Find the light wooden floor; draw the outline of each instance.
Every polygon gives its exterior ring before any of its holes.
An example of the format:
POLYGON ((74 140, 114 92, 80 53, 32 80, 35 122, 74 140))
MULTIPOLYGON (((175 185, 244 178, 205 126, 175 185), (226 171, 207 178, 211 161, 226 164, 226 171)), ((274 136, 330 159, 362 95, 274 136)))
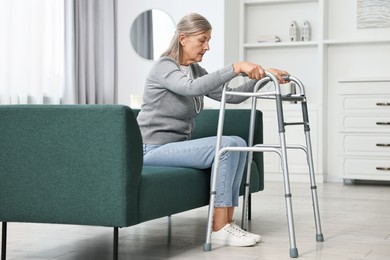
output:
MULTIPOLYGON (((328 259, 333 260, 344 259, 390 259, 390 186, 380 185, 356 185, 348 186, 338 183, 318 184, 318 191, 323 233, 326 241, 320 243, 315 241, 315 231, 309 184, 291 183, 297 246, 299 253, 299 259, 328 259)), ((119 243, 120 259, 214 259, 289 259, 289 244, 284 199, 283 182, 267 182, 265 191, 253 195, 253 216, 250 225, 251 231, 262 235, 264 242, 253 247, 243 248, 214 246, 212 252, 203 252, 202 248, 206 226, 207 207, 172 216, 171 220, 164 218, 144 223, 136 226, 120 229, 119 234, 119 243)), ((8 246, 7 259, 28 259, 89 260, 112 259, 112 228, 61 225, 9 223, 8 232, 8 246)), ((241 214, 238 209, 237 220, 241 214)))

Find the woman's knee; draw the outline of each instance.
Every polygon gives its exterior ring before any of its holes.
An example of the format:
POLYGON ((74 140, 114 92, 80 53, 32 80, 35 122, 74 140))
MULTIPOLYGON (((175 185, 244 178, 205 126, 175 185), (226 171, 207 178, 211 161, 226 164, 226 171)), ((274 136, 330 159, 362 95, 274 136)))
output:
POLYGON ((238 136, 234 136, 235 139, 238 145, 238 146, 242 147, 246 147, 247 146, 247 142, 242 138, 238 136))
POLYGON ((246 147, 247 145, 246 141, 242 138, 238 136, 223 136, 222 139, 222 146, 225 147, 246 147))

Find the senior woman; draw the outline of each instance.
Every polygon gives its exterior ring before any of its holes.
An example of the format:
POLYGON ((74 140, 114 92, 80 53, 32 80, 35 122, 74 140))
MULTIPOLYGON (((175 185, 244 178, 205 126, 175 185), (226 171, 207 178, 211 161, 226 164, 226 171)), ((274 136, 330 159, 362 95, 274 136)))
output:
MULTIPOLYGON (((155 63, 148 75, 145 85, 142 108, 137 118, 141 131, 144 144, 144 165, 187 167, 202 169, 213 167, 215 152, 216 137, 211 137, 196 139, 191 139, 191 133, 194 127, 194 119, 203 109, 204 96, 220 101, 223 85, 241 73, 245 73, 251 80, 236 88, 235 91, 253 92, 255 82, 265 76, 265 70, 259 65, 248 62, 239 62, 228 65, 210 74, 198 64, 209 49, 209 42, 211 38, 212 27, 206 18, 196 13, 190 13, 182 18, 177 25, 176 31, 168 48, 155 63)), ((212 243, 234 246, 252 246, 261 240, 261 236, 244 231, 238 225, 234 224, 234 207, 238 207, 239 191, 245 166, 246 152, 232 152, 228 151, 221 157, 217 180, 217 185, 211 239, 212 243)), ((242 138, 235 136, 223 136, 221 146, 248 146, 242 138)), ((268 71, 276 76, 280 82, 284 83, 283 76, 288 75, 287 72, 275 69, 269 69, 268 71)), ((234 96, 227 96, 227 103, 240 103, 248 97, 234 96)))

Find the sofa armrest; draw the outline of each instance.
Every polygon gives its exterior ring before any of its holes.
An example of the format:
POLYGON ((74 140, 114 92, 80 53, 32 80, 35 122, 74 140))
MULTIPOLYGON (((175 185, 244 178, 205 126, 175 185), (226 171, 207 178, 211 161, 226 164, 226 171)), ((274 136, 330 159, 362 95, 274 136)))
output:
POLYGON ((137 222, 137 211, 138 189, 143 162, 142 141, 139 129, 132 110, 128 107, 116 105, 12 105, 0 107, 0 221, 77 224, 107 226, 126 226, 137 222))

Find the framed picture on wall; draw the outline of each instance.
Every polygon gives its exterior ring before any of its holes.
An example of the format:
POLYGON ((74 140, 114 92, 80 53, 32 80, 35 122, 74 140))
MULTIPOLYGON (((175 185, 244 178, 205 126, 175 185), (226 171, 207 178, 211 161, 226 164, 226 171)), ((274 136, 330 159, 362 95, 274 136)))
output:
POLYGON ((377 28, 390 27, 390 0, 357 0, 357 28, 360 29, 373 28, 377 28))

